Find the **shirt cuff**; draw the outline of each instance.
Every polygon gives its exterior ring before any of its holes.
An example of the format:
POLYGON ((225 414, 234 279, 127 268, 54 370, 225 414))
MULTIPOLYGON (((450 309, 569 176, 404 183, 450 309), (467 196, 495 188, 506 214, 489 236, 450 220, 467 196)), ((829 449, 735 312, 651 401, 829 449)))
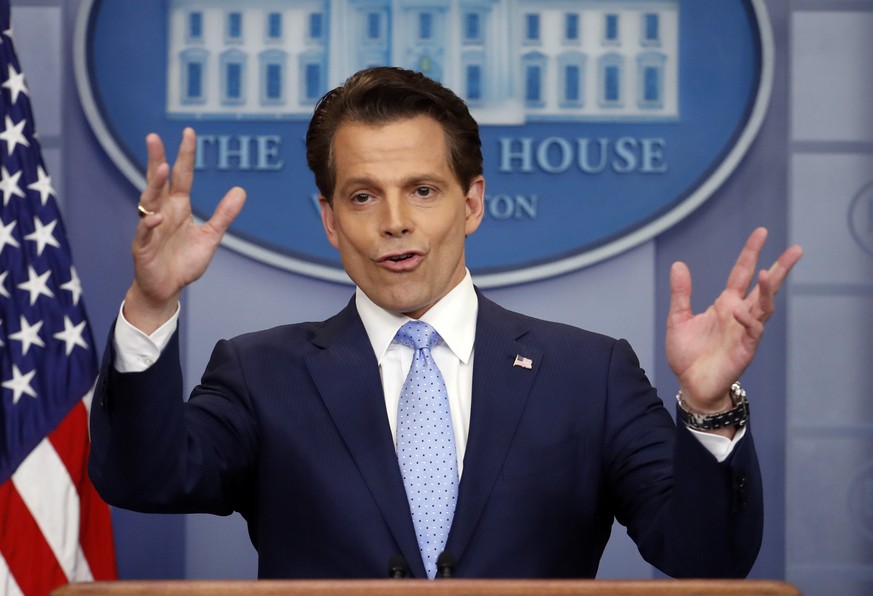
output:
POLYGON ((123 315, 124 302, 122 302, 116 322, 113 337, 113 346, 115 351, 114 368, 121 373, 132 373, 145 371, 158 359, 162 351, 168 344, 177 327, 181 304, 177 304, 177 308, 172 317, 150 335, 147 335, 129 323, 123 315))
POLYGON ((716 458, 719 463, 723 462, 729 457, 736 445, 745 435, 747 427, 743 426, 736 433, 732 439, 719 435, 688 429, 697 439, 702 445, 706 449, 716 458))

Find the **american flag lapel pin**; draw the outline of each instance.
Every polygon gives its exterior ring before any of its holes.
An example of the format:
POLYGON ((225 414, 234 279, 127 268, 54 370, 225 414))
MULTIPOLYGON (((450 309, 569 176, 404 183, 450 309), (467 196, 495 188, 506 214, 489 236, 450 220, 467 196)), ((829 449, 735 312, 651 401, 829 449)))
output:
POLYGON ((532 365, 533 363, 531 359, 520 355, 516 355, 513 366, 518 367, 524 368, 529 370, 532 369, 532 365))

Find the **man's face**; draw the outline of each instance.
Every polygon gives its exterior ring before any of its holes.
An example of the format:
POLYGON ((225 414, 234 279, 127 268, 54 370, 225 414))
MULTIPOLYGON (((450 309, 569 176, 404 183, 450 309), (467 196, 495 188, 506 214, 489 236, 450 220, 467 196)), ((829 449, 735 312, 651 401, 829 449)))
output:
POLYGON ((465 274, 465 237, 475 231, 481 222, 484 206, 484 177, 476 177, 466 194, 450 168, 443 127, 433 119, 423 116, 380 125, 345 123, 337 131, 333 144, 336 178, 332 207, 320 196, 322 219, 329 241, 339 252, 345 269, 354 282, 373 302, 389 311, 418 318, 462 280, 465 274))

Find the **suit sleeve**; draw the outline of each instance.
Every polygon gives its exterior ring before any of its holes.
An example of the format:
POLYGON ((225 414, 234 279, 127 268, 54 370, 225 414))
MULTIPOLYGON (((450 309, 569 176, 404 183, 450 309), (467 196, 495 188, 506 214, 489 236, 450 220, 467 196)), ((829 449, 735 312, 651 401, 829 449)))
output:
POLYGON ((88 471, 98 492, 109 504, 137 511, 175 513, 199 512, 226 515, 243 508, 243 486, 251 486, 252 463, 257 444, 255 420, 248 399, 245 382, 234 350, 230 342, 220 342, 215 349, 202 381, 187 403, 183 399, 183 384, 177 331, 154 365, 144 372, 120 373, 113 368, 114 355, 111 341, 103 359, 91 411, 92 442, 88 471))
POLYGON ((627 342, 618 341, 613 351, 608 375, 606 469, 619 522, 625 525, 646 560, 673 577, 745 577, 755 562, 761 544, 763 524, 763 498, 761 477, 751 432, 747 432, 725 462, 719 463, 682 424, 676 428, 639 366, 637 359, 627 342))

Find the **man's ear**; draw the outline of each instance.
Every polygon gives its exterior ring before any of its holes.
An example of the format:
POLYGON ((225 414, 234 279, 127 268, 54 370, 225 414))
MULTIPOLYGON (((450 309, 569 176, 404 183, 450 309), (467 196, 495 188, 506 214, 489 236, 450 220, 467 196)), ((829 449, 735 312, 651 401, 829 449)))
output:
POLYGON ((465 236, 469 236, 478 229, 484 215, 485 178, 481 175, 474 178, 466 194, 465 236))
POLYGON ((319 203, 321 211, 321 217, 323 225, 327 238, 332 246, 336 249, 338 249, 338 245, 335 221, 335 215, 332 207, 328 201, 324 196, 319 195, 319 203))

